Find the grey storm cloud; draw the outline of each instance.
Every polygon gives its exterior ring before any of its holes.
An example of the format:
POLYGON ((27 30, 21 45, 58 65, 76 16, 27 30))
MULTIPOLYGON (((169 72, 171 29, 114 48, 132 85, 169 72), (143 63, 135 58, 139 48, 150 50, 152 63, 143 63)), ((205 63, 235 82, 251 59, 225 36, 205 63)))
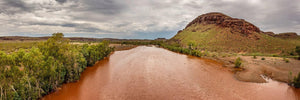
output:
POLYGON ((68 0, 55 0, 60 3, 64 3, 68 0))
POLYGON ((13 14, 21 12, 28 12, 32 10, 32 8, 27 5, 23 1, 19 0, 2 0, 4 1, 0 1, 0 6, 1 4, 0 9, 0 13, 11 14, 13 14))
POLYGON ((83 9, 86 11, 90 11, 95 13, 99 13, 109 15, 113 15, 119 13, 124 9, 126 9, 125 5, 124 5, 117 1, 119 0, 84 0, 83 3, 84 3, 88 6, 87 7, 83 9))
POLYGON ((254 24, 259 27, 264 31, 272 31, 276 33, 285 32, 295 32, 300 33, 300 0, 0 0, 0 23, 2 24, 0 27, 0 36, 11 35, 21 35, 28 34, 28 36, 41 35, 41 34, 48 35, 55 32, 62 32, 69 36, 93 37, 132 38, 147 38, 151 39, 159 37, 164 37, 169 38, 176 34, 176 31, 183 29, 187 24, 199 15, 210 12, 221 12, 230 16, 244 19, 254 24))

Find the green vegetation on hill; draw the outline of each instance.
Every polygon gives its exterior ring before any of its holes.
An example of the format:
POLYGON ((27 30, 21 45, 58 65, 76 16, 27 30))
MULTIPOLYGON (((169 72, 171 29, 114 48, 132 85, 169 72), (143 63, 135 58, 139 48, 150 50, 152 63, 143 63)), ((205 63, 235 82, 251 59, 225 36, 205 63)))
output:
POLYGON ((172 44, 179 44, 183 47, 189 48, 188 47, 190 43, 195 43, 194 48, 198 49, 199 50, 206 50, 214 52, 220 52, 247 53, 257 53, 270 54, 289 55, 289 54, 294 52, 294 50, 295 46, 300 45, 300 39, 283 39, 274 37, 261 33, 254 33, 248 36, 244 34, 232 32, 230 28, 222 27, 220 27, 214 24, 193 24, 180 32, 171 39, 168 41, 172 44), (260 38, 258 39, 255 38, 260 38))
POLYGON ((102 59, 110 54, 113 49, 109 47, 107 42, 103 42, 96 45, 74 45, 70 44, 69 40, 63 38, 63 33, 56 33, 45 42, 40 43, 36 46, 32 47, 30 50, 26 51, 23 49, 19 49, 18 51, 7 53, 0 51, 0 99, 3 100, 17 99, 15 100, 24 99, 37 99, 44 95, 45 95, 54 90, 64 83, 71 82, 78 80, 80 77, 81 72, 85 69, 87 65, 93 65, 97 61, 102 59))

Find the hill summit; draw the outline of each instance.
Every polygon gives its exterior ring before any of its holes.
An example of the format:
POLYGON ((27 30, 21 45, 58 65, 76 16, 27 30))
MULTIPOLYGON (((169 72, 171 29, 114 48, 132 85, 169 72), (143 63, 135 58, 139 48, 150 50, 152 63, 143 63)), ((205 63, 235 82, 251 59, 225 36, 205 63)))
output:
POLYGON ((219 26, 224 27, 232 28, 233 30, 231 31, 236 32, 237 32, 248 35, 253 33, 254 32, 260 32, 260 29, 254 25, 248 22, 243 19, 233 18, 226 15, 222 13, 214 12, 212 13, 210 13, 204 14, 198 17, 191 22, 186 26, 186 28, 195 24, 214 24, 219 26))
POLYGON ((216 12, 211 12, 213 13, 209 13, 201 15, 196 18, 191 22, 182 30, 178 31, 178 33, 168 41, 171 44, 178 44, 183 47, 188 47, 193 46, 194 49, 205 50, 220 52, 234 52, 245 53, 249 52, 254 53, 260 52, 261 53, 278 53, 282 54, 283 53, 292 52, 296 46, 296 45, 300 45, 300 39, 298 35, 292 34, 282 34, 278 35, 271 32, 265 32, 261 31, 258 27, 249 22, 248 22, 243 19, 233 18, 224 14, 216 12), (295 38, 289 38, 293 36, 295 38))

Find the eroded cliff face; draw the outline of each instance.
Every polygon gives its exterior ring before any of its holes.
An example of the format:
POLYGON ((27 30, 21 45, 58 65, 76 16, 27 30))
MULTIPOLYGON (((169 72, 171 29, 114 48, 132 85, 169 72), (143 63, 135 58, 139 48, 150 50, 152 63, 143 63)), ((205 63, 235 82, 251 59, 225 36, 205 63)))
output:
POLYGON ((292 32, 286 32, 288 33, 283 33, 275 34, 274 37, 279 37, 280 38, 287 39, 291 38, 291 39, 295 38, 299 38, 300 37, 296 34, 298 33, 292 32))
POLYGON ((234 18, 233 18, 221 13, 213 12, 215 13, 210 13, 204 14, 200 16, 199 16, 187 25, 186 28, 192 25, 197 24, 214 24, 218 26, 231 28, 232 30, 230 31, 235 32, 241 33, 247 35, 254 33, 255 32, 261 33, 259 32, 261 32, 259 28, 252 24, 242 19, 234 18))

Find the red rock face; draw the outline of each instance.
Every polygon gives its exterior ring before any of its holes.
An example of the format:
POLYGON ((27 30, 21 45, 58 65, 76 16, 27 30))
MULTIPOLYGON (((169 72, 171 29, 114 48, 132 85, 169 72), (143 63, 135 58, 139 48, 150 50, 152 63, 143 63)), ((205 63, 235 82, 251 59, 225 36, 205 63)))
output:
POLYGON ((228 16, 221 13, 208 13, 200 16, 195 19, 190 23, 186 26, 186 28, 194 24, 214 24, 222 27, 226 27, 231 28, 233 32, 236 32, 241 33, 247 35, 252 34, 254 32, 260 32, 260 29, 252 24, 242 19, 232 18, 228 16))
POLYGON ((287 32, 289 33, 280 33, 273 36, 276 37, 277 37, 285 39, 292 38, 298 38, 300 37, 296 34, 298 33, 291 32, 287 32))

